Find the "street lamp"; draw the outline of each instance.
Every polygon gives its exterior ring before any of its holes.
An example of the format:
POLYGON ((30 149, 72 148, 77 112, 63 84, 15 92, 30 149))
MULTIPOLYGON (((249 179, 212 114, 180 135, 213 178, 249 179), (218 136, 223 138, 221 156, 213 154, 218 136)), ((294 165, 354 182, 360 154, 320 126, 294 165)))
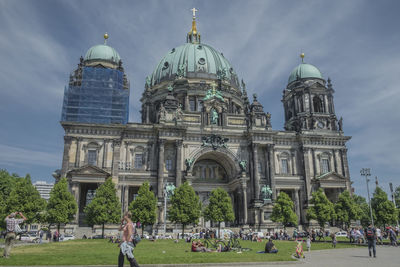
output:
POLYGON ((368 183, 370 180, 369 181, 368 176, 371 176, 370 172, 370 168, 362 168, 360 172, 361 176, 365 176, 366 180, 367 188, 368 198, 369 202, 370 214, 372 225, 374 228, 374 223, 372 211, 371 200, 370 201, 369 187, 368 183))
MULTIPOLYGON (((397 208, 396 201, 394 195, 393 188, 393 184, 390 182, 389 184, 390 188, 392 201, 395 207, 396 208, 397 208)), ((396 221, 397 227, 399 227, 399 222, 397 218, 396 221)))

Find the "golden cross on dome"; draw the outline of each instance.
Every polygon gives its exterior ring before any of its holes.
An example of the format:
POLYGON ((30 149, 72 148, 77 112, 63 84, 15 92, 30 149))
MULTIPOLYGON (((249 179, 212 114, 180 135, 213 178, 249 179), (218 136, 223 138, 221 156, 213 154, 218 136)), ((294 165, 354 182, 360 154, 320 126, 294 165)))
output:
POLYGON ((193 18, 195 18, 196 12, 199 11, 195 8, 192 8, 191 10, 193 14, 193 18))

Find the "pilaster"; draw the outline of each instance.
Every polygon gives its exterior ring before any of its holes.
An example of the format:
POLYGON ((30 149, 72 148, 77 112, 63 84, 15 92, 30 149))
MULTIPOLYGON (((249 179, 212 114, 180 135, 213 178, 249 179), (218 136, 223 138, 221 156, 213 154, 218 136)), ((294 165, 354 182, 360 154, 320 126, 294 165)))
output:
POLYGON ((178 187, 181 185, 182 181, 182 168, 181 170, 182 162, 182 140, 177 140, 176 143, 176 169, 175 167, 176 173, 176 187, 178 187))
POLYGON ((164 169, 164 152, 165 140, 160 139, 158 142, 159 147, 158 164, 158 175, 157 194, 158 198, 162 198, 163 196, 163 187, 164 169))

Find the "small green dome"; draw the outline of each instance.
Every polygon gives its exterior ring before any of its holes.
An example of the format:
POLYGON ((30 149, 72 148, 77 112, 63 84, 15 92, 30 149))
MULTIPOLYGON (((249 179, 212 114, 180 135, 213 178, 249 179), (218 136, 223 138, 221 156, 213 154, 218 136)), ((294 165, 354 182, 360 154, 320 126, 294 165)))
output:
POLYGON ((158 84, 166 80, 173 80, 178 76, 188 78, 204 78, 215 79, 222 78, 226 80, 232 85, 238 88, 238 79, 234 70, 223 54, 215 50, 215 49, 208 45, 200 43, 187 43, 169 51, 161 60, 150 77, 151 86, 158 84))
POLYGON ((288 80, 288 84, 299 79, 310 78, 316 78, 323 79, 322 75, 318 68, 310 64, 304 63, 302 63, 295 68, 294 68, 290 75, 288 80))
POLYGON ((120 62, 120 57, 117 51, 113 48, 109 46, 104 44, 105 45, 96 45, 90 48, 87 52, 85 56, 84 60, 101 60, 110 61, 116 63, 120 62))

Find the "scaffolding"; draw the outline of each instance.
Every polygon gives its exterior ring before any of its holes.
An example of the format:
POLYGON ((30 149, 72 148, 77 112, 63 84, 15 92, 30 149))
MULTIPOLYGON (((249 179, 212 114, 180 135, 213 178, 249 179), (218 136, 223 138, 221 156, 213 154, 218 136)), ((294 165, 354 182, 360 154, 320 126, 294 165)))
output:
POLYGON ((65 88, 62 115, 61 120, 87 123, 106 124, 125 124, 128 122, 129 110, 129 85, 123 72, 117 69, 113 69, 93 67, 82 67, 82 71, 80 75, 72 75, 69 86, 65 88))

